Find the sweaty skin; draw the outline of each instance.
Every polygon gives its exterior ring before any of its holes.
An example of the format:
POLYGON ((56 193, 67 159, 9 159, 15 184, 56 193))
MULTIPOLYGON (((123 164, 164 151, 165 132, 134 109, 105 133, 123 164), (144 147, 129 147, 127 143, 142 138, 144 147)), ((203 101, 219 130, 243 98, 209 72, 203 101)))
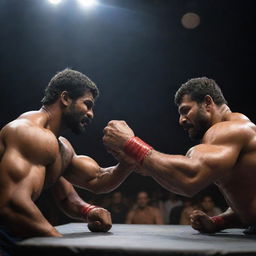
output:
MULTIPOLYGON (((242 227, 252 224, 256 224, 256 188, 255 184, 256 176, 256 126, 245 115, 238 113, 232 113, 227 105, 223 104, 219 106, 215 104, 210 96, 205 96, 205 101, 201 104, 191 100, 189 96, 185 94, 179 107, 180 120, 180 124, 184 126, 190 137, 194 134, 198 126, 196 117, 200 110, 206 119, 209 126, 204 133, 202 138, 199 144, 189 149, 186 155, 176 155, 164 154, 154 150, 145 158, 140 171, 145 175, 151 176, 160 184, 167 189, 173 192, 190 197, 194 195, 212 183, 216 184, 226 199, 230 207, 227 212, 221 214, 226 217, 227 224, 225 228, 234 227, 242 227)), ((107 148, 117 151, 124 152, 124 145, 127 140, 134 136, 134 134, 130 127, 123 121, 111 121, 105 129, 103 141, 107 148)), ((192 222, 195 222, 194 228, 204 232, 212 232, 216 231, 211 219, 200 211, 196 211, 192 217, 192 222)))
MULTIPOLYGON (((106 168, 101 168, 94 160, 87 156, 81 156, 77 155, 68 140, 58 134, 66 128, 61 118, 64 107, 67 108, 71 103, 71 99, 67 98, 64 92, 56 103, 46 108, 43 108, 38 111, 27 112, 5 126, 0 133, 0 222, 5 225, 15 235, 20 237, 43 236, 62 236, 44 217, 34 202, 39 197, 43 190, 51 188, 58 205, 71 217, 79 219, 84 219, 80 209, 85 203, 78 195, 71 184, 88 190, 95 193, 103 193, 114 189, 131 173, 131 167, 124 162, 112 167, 106 168)), ((88 215, 88 223, 94 225, 94 231, 108 231, 111 227, 111 218, 109 212, 102 208, 95 208, 88 215)), ((92 108, 93 104, 93 98, 91 92, 86 92, 83 97, 78 98, 75 103, 76 110, 92 119, 93 116, 92 108)))

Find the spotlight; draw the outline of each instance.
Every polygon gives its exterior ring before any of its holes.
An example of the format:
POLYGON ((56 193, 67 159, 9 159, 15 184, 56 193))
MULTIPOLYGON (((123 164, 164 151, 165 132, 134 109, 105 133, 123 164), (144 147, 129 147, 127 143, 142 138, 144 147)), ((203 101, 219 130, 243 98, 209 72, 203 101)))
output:
POLYGON ((79 3, 84 6, 88 6, 88 7, 93 5, 96 4, 96 0, 78 0, 79 3))
POLYGON ((59 4, 61 1, 62 0, 47 0, 52 4, 59 4))

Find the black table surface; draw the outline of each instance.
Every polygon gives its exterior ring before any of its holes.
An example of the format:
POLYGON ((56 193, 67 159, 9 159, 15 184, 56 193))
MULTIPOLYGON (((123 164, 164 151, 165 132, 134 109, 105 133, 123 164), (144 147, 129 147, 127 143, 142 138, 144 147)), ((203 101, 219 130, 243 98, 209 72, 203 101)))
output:
POLYGON ((252 236, 244 235, 242 229, 230 229, 211 235, 201 234, 194 230, 190 226, 176 225, 136 225, 114 224, 110 232, 104 233, 93 233, 88 230, 85 223, 70 223, 65 225, 57 226, 57 230, 65 236, 61 238, 42 237, 26 239, 18 243, 17 250, 20 253, 25 253, 28 255, 104 255, 256 255, 256 236, 252 236))

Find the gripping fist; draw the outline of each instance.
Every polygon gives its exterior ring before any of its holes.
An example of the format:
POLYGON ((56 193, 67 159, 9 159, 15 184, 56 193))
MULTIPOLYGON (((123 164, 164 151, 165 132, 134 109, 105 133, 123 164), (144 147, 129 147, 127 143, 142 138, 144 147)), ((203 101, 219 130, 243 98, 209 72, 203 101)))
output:
POLYGON ((125 121, 110 121, 103 131, 104 133, 103 142, 107 149, 109 149, 113 151, 116 151, 123 150, 124 145, 127 140, 134 136, 134 132, 132 130, 127 124, 125 121))
POLYGON ((199 210, 194 210, 190 216, 191 226, 196 230, 197 230, 202 233, 214 233, 217 231, 217 227, 215 222, 207 215, 203 212, 199 210))
POLYGON ((98 208, 98 207, 93 209, 88 213, 87 217, 88 225, 88 229, 93 232, 107 232, 112 226, 111 214, 105 209, 103 208, 98 208))

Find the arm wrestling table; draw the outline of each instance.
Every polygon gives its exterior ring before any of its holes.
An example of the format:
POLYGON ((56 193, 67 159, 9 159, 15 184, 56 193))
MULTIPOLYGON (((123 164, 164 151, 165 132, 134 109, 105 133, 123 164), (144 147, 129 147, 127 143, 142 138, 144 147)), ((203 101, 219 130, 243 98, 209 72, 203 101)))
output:
POLYGON ((66 256, 72 255, 101 256, 112 255, 110 256, 135 255, 185 255, 201 256, 208 255, 256 255, 256 236, 250 236, 244 235, 241 229, 231 229, 211 235, 201 234, 194 230, 190 226, 170 225, 136 225, 114 224, 109 233, 93 233, 89 232, 85 223, 71 223, 66 225, 56 226, 57 230, 65 236, 62 238, 58 238, 42 237, 26 239, 17 244, 16 255, 30 255, 39 256, 43 255, 66 256))

